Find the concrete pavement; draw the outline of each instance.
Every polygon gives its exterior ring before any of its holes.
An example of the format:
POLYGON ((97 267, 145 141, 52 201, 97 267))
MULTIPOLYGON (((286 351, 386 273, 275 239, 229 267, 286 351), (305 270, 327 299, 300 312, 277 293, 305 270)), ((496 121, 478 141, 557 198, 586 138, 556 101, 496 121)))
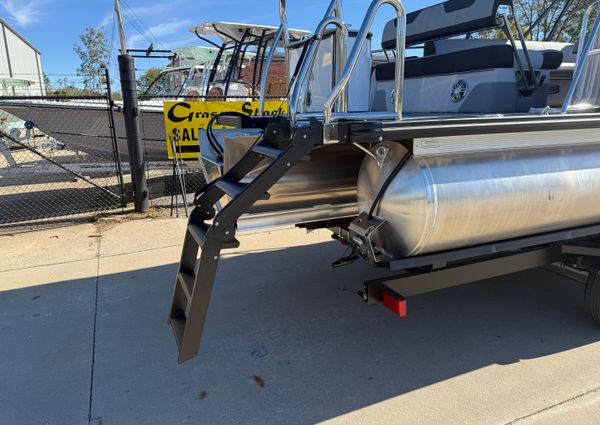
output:
POLYGON ((310 234, 294 229, 240 235, 241 249, 228 252, 220 266, 200 356, 184 365, 177 365, 175 343, 166 319, 185 221, 172 218, 82 225, 0 238, 0 408, 0 424, 314 424, 600 424, 600 329, 587 320, 582 309, 582 286, 569 279, 542 269, 412 298, 409 303, 409 318, 398 319, 382 307, 363 306, 356 294, 363 280, 378 274, 361 262, 335 271, 328 266, 344 252, 324 231, 310 234))

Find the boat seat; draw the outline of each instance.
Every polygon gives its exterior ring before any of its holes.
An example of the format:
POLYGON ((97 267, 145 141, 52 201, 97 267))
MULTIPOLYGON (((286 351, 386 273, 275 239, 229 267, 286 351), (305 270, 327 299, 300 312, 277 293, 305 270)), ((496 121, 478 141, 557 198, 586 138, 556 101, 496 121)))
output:
MULTIPOLYGON (((405 79, 403 109, 408 113, 503 113, 526 112, 533 108, 546 107, 551 72, 561 66, 563 59, 562 51, 549 49, 529 52, 533 66, 540 79, 540 86, 530 95, 523 95, 520 91, 519 69, 512 46, 504 42, 487 45, 405 59, 405 79)), ((395 62, 377 65, 374 69, 372 77, 371 110, 392 110, 395 85, 395 62)), ((523 55, 521 50, 516 54, 523 55)))
MULTIPOLYGON (((410 46, 432 40, 451 37, 471 32, 475 32, 500 27, 497 18, 500 7, 513 8, 513 0, 449 0, 444 2, 407 14, 406 39, 406 45, 410 46)), ((397 20, 393 19, 387 23, 384 29, 381 46, 385 49, 394 49, 396 45, 396 32, 397 20)))
MULTIPOLYGON (((511 69, 516 67, 512 46, 503 44, 480 47, 441 54, 436 54, 415 58, 410 58, 405 61, 405 79, 438 75, 453 74, 493 69, 511 69)), ((562 53, 558 51, 546 51, 542 52, 531 52, 535 58, 538 66, 533 65, 536 69, 551 70, 557 69, 562 64, 562 53)), ((377 81, 393 80, 395 73, 395 61, 375 66, 375 77, 377 81)))
MULTIPOLYGON (((557 49, 541 47, 531 52, 526 45, 515 48, 505 40, 457 39, 458 35, 503 27, 497 18, 501 8, 512 8, 512 0, 450 0, 407 15, 406 46, 424 43, 424 57, 405 59, 404 73, 403 110, 408 113, 504 113, 525 112, 531 109, 546 106, 551 71, 559 68, 563 60, 563 53, 557 49), (528 70, 527 55, 531 61, 537 82, 534 91, 524 87, 519 62, 528 70)), ((371 111, 393 110, 395 94, 395 62, 376 65, 373 71, 370 98, 371 111)), ((397 21, 392 19, 385 26, 382 38, 383 50, 396 49, 397 21)))
MULTIPOLYGON (((566 61, 571 62, 575 62, 575 56, 572 52, 574 45, 567 43, 537 42, 525 42, 532 60, 534 68, 551 70, 559 68, 562 62, 566 61)), ((426 42, 424 45, 424 56, 454 52, 481 47, 494 46, 510 46, 509 42, 505 40, 495 39, 458 39, 445 39, 426 42)), ((522 50, 518 45, 517 50, 521 57, 524 64, 525 62, 525 57, 522 50)))

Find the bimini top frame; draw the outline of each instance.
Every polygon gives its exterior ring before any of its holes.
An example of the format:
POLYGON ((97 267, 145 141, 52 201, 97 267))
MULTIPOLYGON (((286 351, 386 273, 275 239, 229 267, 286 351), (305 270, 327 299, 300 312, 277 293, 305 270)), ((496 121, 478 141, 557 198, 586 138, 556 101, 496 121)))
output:
MULTIPOLYGON (((228 22, 227 22, 206 22, 193 27, 189 31, 195 34, 205 36, 214 36, 220 38, 223 43, 229 44, 241 42, 241 37, 245 32, 248 39, 257 39, 262 36, 273 35, 277 32, 278 28, 273 26, 269 26, 228 22)), ((309 34, 309 32, 295 29, 286 30, 292 39, 299 39, 309 34)))
MULTIPOLYGON (((273 42, 276 48, 285 46, 278 43, 277 28, 270 26, 225 22, 207 22, 195 26, 190 29, 198 38, 213 46, 219 50, 204 83, 207 96, 210 87, 215 80, 217 72, 222 63, 225 56, 229 52, 229 63, 225 66, 227 73, 224 79, 225 83, 224 97, 228 96, 229 82, 234 79, 237 67, 239 62, 254 55, 256 59, 253 73, 252 90, 255 90, 257 81, 262 80, 262 76, 256 71, 265 69, 262 65, 268 44, 275 38, 273 42), (221 45, 213 41, 207 37, 216 37, 220 39, 221 45), (250 46, 256 46, 255 54, 247 52, 250 46)), ((310 32, 294 29, 286 30, 286 34, 294 40, 307 36, 310 32)), ((255 98, 254 93, 251 97, 255 98)))

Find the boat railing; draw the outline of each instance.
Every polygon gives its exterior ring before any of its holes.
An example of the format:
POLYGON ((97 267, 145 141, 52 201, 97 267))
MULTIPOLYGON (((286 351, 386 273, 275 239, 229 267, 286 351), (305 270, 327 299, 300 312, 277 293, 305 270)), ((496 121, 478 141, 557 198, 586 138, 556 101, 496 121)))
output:
POLYGON ((581 32, 577 50, 577 59, 573 79, 562 108, 562 113, 567 113, 569 109, 596 107, 600 106, 600 84, 596 74, 600 61, 600 1, 596 1, 589 6, 586 10, 583 18, 581 32), (591 15, 596 8, 597 14, 594 24, 588 35, 588 27, 591 15))
POLYGON ((600 9, 600 1, 596 1, 590 4, 584 13, 581 28, 580 36, 578 42, 577 49, 576 64, 578 64, 581 57, 582 50, 585 48, 585 42, 587 37, 589 21, 592 13, 595 9, 600 9))
MULTIPOLYGON (((341 4, 340 0, 332 0, 326 12, 324 17, 318 25, 312 37, 306 41, 309 44, 305 53, 297 75, 290 83, 289 115, 292 121, 296 121, 300 116, 306 112, 306 98, 308 90, 309 78, 312 72, 319 48, 327 30, 332 25, 336 27, 336 33, 334 49, 334 63, 337 65, 333 71, 333 84, 339 80, 346 65, 346 61, 348 57, 348 30, 345 23, 341 18, 342 14, 341 4)), ((348 107, 347 89, 339 96, 338 109, 343 111, 347 111, 348 107)))
MULTIPOLYGON (((327 28, 331 25, 336 25, 339 36, 337 37, 338 45, 336 48, 336 61, 343 61, 347 56, 347 49, 348 31, 343 21, 339 18, 330 16, 322 20, 316 30, 314 37, 308 49, 297 76, 296 80, 293 84, 289 106, 290 117, 292 121, 296 121, 300 115, 306 113, 306 98, 308 90, 309 77, 313 69, 318 50, 324 34, 327 28)), ((347 91, 339 98, 339 109, 343 111, 347 111, 347 91)), ((336 82, 339 77, 339 73, 336 77, 336 82)))
MULTIPOLYGON (((406 16, 404 6, 400 0, 374 0, 368 9, 343 71, 331 92, 324 106, 322 114, 324 124, 328 125, 334 121, 346 119, 402 120, 404 72, 406 26, 406 16), (349 83, 365 45, 378 11, 385 4, 389 4, 395 9, 397 21, 396 41, 397 51, 395 71, 394 111, 360 112, 348 112, 347 108, 339 108, 335 114, 332 109, 334 105, 346 91, 349 83)), ((313 112, 308 114, 298 114, 297 119, 305 119, 315 117, 313 112)))
MULTIPOLYGON (((259 97, 259 115, 264 115, 267 86, 268 72, 280 40, 284 43, 284 47, 289 44, 289 35, 286 14, 286 0, 279 0, 279 9, 280 25, 275 35, 270 49, 263 67, 259 97)), ((285 60, 286 69, 289 74, 289 53, 287 48, 285 48, 285 60)))

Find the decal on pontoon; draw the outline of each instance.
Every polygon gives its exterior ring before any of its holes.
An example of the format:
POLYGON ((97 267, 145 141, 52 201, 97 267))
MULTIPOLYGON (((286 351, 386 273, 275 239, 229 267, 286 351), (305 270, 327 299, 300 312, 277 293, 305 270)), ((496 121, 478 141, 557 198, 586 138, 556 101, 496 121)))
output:
POLYGON ((462 100, 466 95, 468 91, 468 85, 466 81, 461 79, 461 80, 457 81, 452 88, 450 97, 453 102, 458 102, 462 100))

